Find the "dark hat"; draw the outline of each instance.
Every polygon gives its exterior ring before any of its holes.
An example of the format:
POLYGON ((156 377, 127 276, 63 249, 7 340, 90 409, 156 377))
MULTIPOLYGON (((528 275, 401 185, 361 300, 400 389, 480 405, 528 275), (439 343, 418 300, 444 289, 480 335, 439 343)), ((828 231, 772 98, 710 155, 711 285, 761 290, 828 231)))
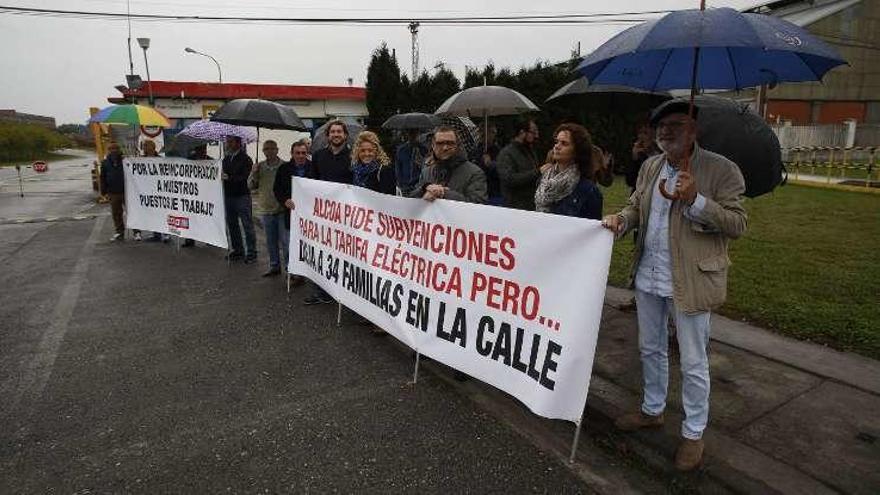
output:
MULTIPOLYGON (((677 113, 688 114, 690 105, 688 100, 678 99, 673 99, 663 103, 654 109, 650 118, 650 123, 652 127, 656 127, 657 123, 663 118, 668 115, 677 113)), ((698 115, 699 109, 698 105, 694 102, 693 117, 696 121, 698 115)))

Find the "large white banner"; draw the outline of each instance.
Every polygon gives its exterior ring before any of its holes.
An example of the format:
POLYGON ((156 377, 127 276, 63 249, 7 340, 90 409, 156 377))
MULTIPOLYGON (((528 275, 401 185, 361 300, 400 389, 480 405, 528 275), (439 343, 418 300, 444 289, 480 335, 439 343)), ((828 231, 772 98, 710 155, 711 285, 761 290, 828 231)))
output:
POLYGON ((537 414, 551 418, 579 421, 586 401, 614 237, 596 221, 443 200, 432 202, 384 195, 353 186, 294 178, 292 192, 296 207, 291 216, 289 272, 310 277, 335 298, 423 354, 495 386, 515 396, 537 414))
POLYGON ((124 160, 127 227, 175 235, 204 242, 223 248, 227 247, 221 164, 220 160, 190 160, 179 158, 145 157, 141 158, 128 158, 124 160))

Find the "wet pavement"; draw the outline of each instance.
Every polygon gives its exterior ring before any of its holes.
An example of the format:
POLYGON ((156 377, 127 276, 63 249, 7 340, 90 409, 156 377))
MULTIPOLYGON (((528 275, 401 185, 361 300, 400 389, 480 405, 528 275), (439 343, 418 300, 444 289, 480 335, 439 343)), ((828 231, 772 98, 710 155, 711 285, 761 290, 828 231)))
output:
MULTIPOLYGON (((0 189, 0 219, 76 216, 84 218, 0 224, 0 283, 4 287, 0 301, 0 484, 1 493, 209 492, 454 492, 617 493, 658 490, 663 484, 583 440, 579 464, 568 465, 557 450, 546 448, 491 408, 457 389, 446 368, 426 369, 412 386, 413 357, 390 337, 377 338, 350 316, 337 328, 335 305, 303 306, 304 286, 287 293, 282 278, 262 278, 263 265, 226 264, 221 250, 203 245, 178 251, 172 243, 108 242, 113 230, 106 205, 94 205, 82 160, 50 165, 50 173, 26 182, 25 202, 10 194, 7 173, 0 189), (602 467, 597 473, 584 459, 602 467)), ((529 421, 536 419, 520 406, 513 407, 529 421)), ((570 423, 555 425, 571 434, 570 423)))

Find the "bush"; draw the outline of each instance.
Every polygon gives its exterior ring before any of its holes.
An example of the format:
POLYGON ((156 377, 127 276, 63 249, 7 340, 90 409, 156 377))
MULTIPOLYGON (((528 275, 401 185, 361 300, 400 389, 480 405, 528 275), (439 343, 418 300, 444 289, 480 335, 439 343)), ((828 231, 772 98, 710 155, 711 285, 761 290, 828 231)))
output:
POLYGON ((56 131, 38 125, 13 122, 0 122, 0 162, 4 162, 20 160, 30 160, 54 150, 65 147, 69 147, 71 143, 69 139, 56 131))

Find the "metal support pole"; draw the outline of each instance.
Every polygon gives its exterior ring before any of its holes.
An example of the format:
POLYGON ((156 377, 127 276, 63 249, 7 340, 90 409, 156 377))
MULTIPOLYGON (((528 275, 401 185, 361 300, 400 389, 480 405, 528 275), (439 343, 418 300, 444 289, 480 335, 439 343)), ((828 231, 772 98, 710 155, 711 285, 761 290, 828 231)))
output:
POLYGON ((414 367, 413 379, 411 384, 413 385, 417 384, 419 367, 420 361, 420 354, 417 350, 416 355, 414 367))
POLYGON ((287 288, 287 292, 289 295, 291 288, 291 277, 290 273, 287 273, 287 282, 286 280, 287 288))
POLYGON ((576 422, 576 428, 570 454, 569 463, 574 463, 576 455, 577 448, 581 431, 582 421, 583 423, 583 418, 582 418, 576 422))
POLYGON ((341 325, 342 310, 342 306, 341 302, 338 302, 337 317, 337 328, 342 326, 341 325))

